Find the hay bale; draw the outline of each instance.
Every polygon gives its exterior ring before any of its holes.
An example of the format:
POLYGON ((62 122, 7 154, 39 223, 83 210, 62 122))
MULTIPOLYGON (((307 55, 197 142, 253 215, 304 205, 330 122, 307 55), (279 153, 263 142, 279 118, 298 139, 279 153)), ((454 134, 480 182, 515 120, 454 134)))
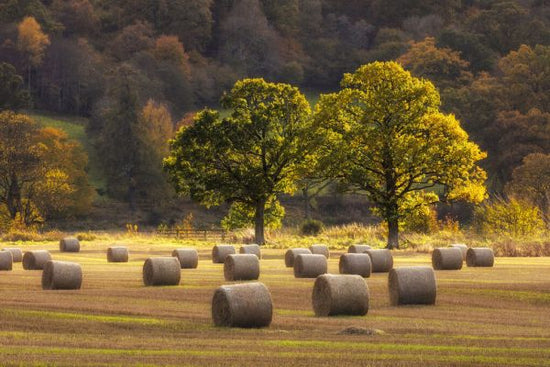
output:
POLYGON ((270 292, 264 284, 257 282, 244 284, 225 285, 218 288, 215 292, 212 301, 212 318, 216 326, 249 328, 256 328, 269 326, 272 320, 272 314, 273 306, 270 292))
POLYGON ((390 270, 388 279, 388 283, 390 299, 390 303, 395 306, 397 305, 416 304, 435 304, 436 296, 436 285, 435 274, 433 268, 425 266, 413 266, 409 267, 402 267, 390 270))
POLYGON ((146 286, 173 285, 179 285, 181 274, 180 262, 174 257, 157 257, 155 258, 148 258, 145 262, 143 268, 143 281, 146 286))
POLYGON ((372 267, 370 257, 367 253, 346 253, 341 255, 339 262, 339 270, 340 274, 352 274, 359 275, 363 277, 370 277, 372 267))
POLYGON ((309 247, 309 248, 312 254, 319 254, 325 256, 328 260, 330 257, 330 253, 327 245, 321 244, 314 244, 309 247))
POLYGON ((454 247, 459 248, 461 249, 463 261, 467 260, 466 259, 466 258, 468 247, 466 244, 451 244, 450 247, 454 247))
POLYGON ((29 251, 24 254, 22 261, 23 268, 26 270, 43 270, 44 265, 51 260, 51 254, 46 250, 36 250, 34 251, 29 251))
POLYGON ((20 262, 22 261, 23 253, 21 249, 19 248, 5 248, 1 250, 3 251, 7 251, 11 252, 13 260, 13 262, 20 262))
POLYGON ((112 246, 108 248, 107 253, 107 261, 110 262, 128 262, 129 256, 129 252, 127 247, 123 246, 112 246))
POLYGON ((374 274, 374 272, 389 272, 393 267, 393 257, 391 251, 387 249, 370 249, 365 252, 370 256, 371 262, 371 270, 374 274))
POLYGON ((254 254, 231 254, 226 257, 224 264, 224 276, 226 281, 249 280, 257 280, 260 273, 260 265, 259 258, 254 254))
POLYGON ((55 261, 49 260, 44 266, 42 277, 42 289, 46 290, 65 289, 80 289, 82 282, 82 270, 80 264, 72 262, 60 261, 55 261))
POLYGON ((236 254, 235 249, 233 245, 226 245, 220 244, 222 245, 217 245, 213 247, 212 254, 212 259, 213 263, 219 263, 223 264, 227 255, 232 254, 236 254))
POLYGON ((488 248, 469 248, 467 252, 466 261, 468 267, 493 267, 494 263, 494 254, 492 249, 488 248))
POLYGON ((60 251, 63 252, 79 252, 80 250, 80 244, 78 239, 73 237, 67 237, 60 240, 60 251))
POLYGON ((285 256, 285 266, 288 267, 293 267, 296 257, 300 254, 311 254, 310 250, 306 248, 294 248, 286 251, 285 256))
POLYGON ((11 252, 9 251, 0 251, 0 271, 11 271, 13 266, 13 256, 11 252))
POLYGON ((327 273, 327 269, 328 265, 326 256, 315 254, 299 254, 294 261, 294 274, 296 278, 315 278, 320 275, 327 273))
POLYGON ((317 277, 314 284, 312 296, 312 302, 314 311, 316 316, 351 315, 363 315, 367 314, 369 307, 369 292, 367 284, 361 276, 357 275, 339 275, 325 274, 317 277))
POLYGON ((240 247, 239 253, 242 254, 253 254, 257 256, 259 260, 260 258, 261 260, 261 249, 259 245, 255 244, 251 244, 249 245, 244 245, 240 247))
POLYGON ((177 258, 180 263, 181 269, 193 269, 198 267, 198 261, 199 259, 197 250, 192 248, 181 248, 173 250, 172 255, 173 257, 177 258))
POLYGON ((365 253, 366 251, 371 249, 372 248, 368 245, 360 244, 357 244, 349 246, 348 251, 348 253, 365 253))
POLYGON ((463 263, 462 252, 460 248, 456 247, 450 247, 446 248, 437 248, 433 250, 432 257, 432 265, 435 270, 458 270, 462 268, 463 263))

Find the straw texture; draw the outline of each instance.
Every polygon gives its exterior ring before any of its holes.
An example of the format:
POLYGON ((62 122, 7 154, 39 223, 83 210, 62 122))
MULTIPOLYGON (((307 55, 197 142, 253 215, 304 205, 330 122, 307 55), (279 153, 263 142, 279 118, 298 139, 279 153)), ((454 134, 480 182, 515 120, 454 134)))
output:
POLYGON ((361 276, 357 275, 339 275, 325 274, 317 277, 315 281, 312 296, 312 302, 314 311, 316 316, 351 315, 363 315, 367 314, 369 307, 369 292, 367 284, 361 276))
POLYGON ((273 307, 270 292, 264 284, 256 282, 254 283, 227 285, 221 286, 215 292, 212 301, 212 318, 216 326, 249 328, 257 328, 269 326, 272 320, 272 315, 273 307))

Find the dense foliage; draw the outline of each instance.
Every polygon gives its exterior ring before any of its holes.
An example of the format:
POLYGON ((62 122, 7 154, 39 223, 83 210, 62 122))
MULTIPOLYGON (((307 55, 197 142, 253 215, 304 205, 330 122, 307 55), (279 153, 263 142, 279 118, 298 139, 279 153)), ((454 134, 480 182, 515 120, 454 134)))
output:
POLYGON ((376 62, 360 67, 354 74, 346 74, 341 84, 343 89, 336 93, 322 95, 316 111, 316 124, 327 131, 326 152, 327 166, 334 166, 328 170, 346 182, 366 192, 382 218, 387 222, 389 233, 388 244, 389 248, 398 247, 399 220, 409 212, 438 201, 440 197, 433 191, 437 188, 442 190, 441 196, 450 200, 464 200, 480 203, 485 197, 485 172, 475 164, 486 156, 476 144, 468 140, 468 136, 453 115, 445 115, 439 111, 440 100, 439 95, 432 83, 424 79, 414 78, 396 62, 376 62))
MULTIPOLYGON (((321 0, 54 0, 9 0, 0 3, 0 109, 17 110, 31 105, 40 109, 89 117, 88 136, 100 152, 109 196, 133 202, 141 200, 153 201, 160 196, 169 197, 171 193, 159 168, 160 157, 167 153, 167 144, 159 139, 172 136, 178 121, 183 125, 193 124, 193 114, 205 106, 218 108, 221 95, 240 79, 261 77, 271 82, 285 82, 312 92, 337 90, 342 76, 369 62, 396 60, 415 76, 429 79, 441 95, 441 111, 456 116, 469 136, 488 156, 480 164, 487 172, 489 193, 502 195, 511 191, 505 188, 514 177, 513 173, 529 154, 550 154, 550 8, 547 1, 491 0, 443 1, 366 0, 362 1, 321 0), (164 111, 146 117, 148 104, 164 111), (171 130, 162 124, 168 120, 172 121, 171 130), (157 120, 163 127, 156 129, 157 120)), ((307 218, 315 193, 309 177, 303 185, 307 218)), ((517 185, 521 180, 515 179, 514 193, 522 191, 517 185)), ((325 188, 322 179, 315 185, 325 188)))

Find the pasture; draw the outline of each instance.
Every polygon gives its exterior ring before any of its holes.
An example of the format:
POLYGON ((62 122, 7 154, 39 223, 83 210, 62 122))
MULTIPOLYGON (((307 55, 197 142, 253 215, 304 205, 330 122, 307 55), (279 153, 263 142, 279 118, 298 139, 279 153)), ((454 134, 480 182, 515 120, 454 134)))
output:
MULTIPOLYGON (((495 268, 464 268, 459 271, 436 271, 437 299, 435 306, 390 306, 386 273, 374 273, 367 280, 370 291, 370 308, 366 317, 314 317, 311 300, 314 279, 295 279, 291 268, 284 268, 284 249, 263 249, 260 279, 271 291, 274 309, 271 327, 260 329, 215 328, 210 315, 212 295, 217 287, 224 284, 223 264, 212 264, 211 256, 212 243, 202 242, 184 243, 156 238, 118 241, 130 247, 130 261, 126 263, 107 263, 106 250, 114 241, 82 241, 80 253, 60 253, 58 243, 1 243, 2 247, 19 247, 24 250, 49 249, 54 260, 79 261, 84 272, 81 290, 59 291, 43 291, 41 287, 41 271, 22 270, 21 263, 15 263, 12 271, 0 272, 0 365, 75 366, 119 365, 123 366, 144 365, 328 366, 550 366, 550 258, 496 258, 495 268), (169 256, 174 248, 193 246, 200 252, 198 269, 181 269, 181 285, 169 287, 144 287, 142 279, 142 265, 149 256, 169 256), (354 326, 357 333, 341 331, 354 326)), ((394 266, 431 265, 430 254, 394 252, 394 266)), ((345 250, 331 251, 328 268, 330 273, 338 273, 338 257, 345 250)))

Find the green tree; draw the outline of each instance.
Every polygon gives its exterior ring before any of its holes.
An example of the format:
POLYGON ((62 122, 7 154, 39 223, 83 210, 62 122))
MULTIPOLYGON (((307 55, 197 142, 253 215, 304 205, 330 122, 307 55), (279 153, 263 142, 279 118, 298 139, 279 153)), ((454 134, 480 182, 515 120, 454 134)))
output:
POLYGON ((296 182, 300 177, 302 168, 311 164, 316 146, 316 132, 311 125, 309 103, 298 89, 287 84, 266 82, 262 79, 245 79, 236 83, 233 88, 222 100, 222 106, 232 111, 230 116, 221 120, 218 111, 204 110, 196 116, 194 125, 182 128, 171 142, 171 154, 165 161, 165 166, 177 191, 189 195, 206 206, 217 205, 223 202, 240 203, 254 211, 255 238, 257 243, 265 243, 264 230, 264 215, 267 203, 280 193, 293 193, 296 189, 296 182))
POLYGON ((413 77, 396 62, 375 62, 361 67, 353 74, 345 74, 341 84, 342 91, 322 96, 316 110, 316 124, 326 130, 329 143, 326 158, 332 167, 338 167, 338 176, 345 182, 365 191, 389 227, 388 248, 398 248, 399 221, 407 212, 437 201, 439 197, 432 190, 438 188, 447 200, 462 199, 477 202, 482 201, 485 195, 484 181, 485 173, 475 163, 485 157, 476 144, 468 141, 468 136, 453 115, 445 115, 439 112, 440 97, 431 82, 413 77), (408 204, 413 198, 417 205, 408 204))
POLYGON ((162 158, 167 152, 167 141, 172 135, 172 123, 171 118, 165 106, 156 104, 150 100, 143 109, 137 91, 134 69, 123 64, 117 71, 117 75, 109 92, 111 103, 102 113, 103 125, 98 127, 97 145, 100 152, 107 180, 107 191, 112 197, 124 199, 129 203, 131 210, 136 210, 137 200, 157 200, 166 194, 164 187, 165 179, 161 169, 162 158))
POLYGON ((29 106, 30 98, 28 91, 23 89, 23 78, 16 73, 16 69, 10 64, 1 62, 0 65, 0 112, 7 109, 16 111, 16 110, 29 106))

